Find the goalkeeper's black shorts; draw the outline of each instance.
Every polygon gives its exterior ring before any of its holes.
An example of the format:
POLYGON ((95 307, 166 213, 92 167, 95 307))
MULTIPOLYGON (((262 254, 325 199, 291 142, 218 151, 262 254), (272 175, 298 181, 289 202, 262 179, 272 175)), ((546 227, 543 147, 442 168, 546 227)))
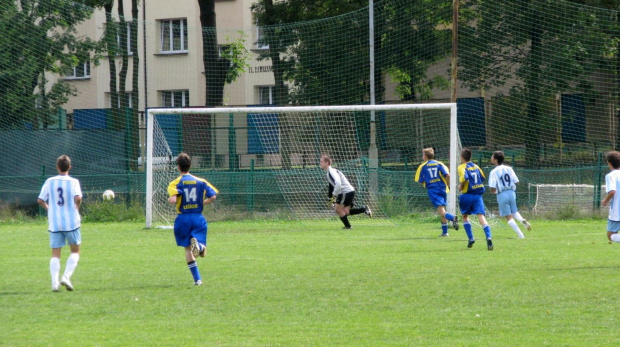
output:
POLYGON ((340 194, 336 197, 335 203, 338 204, 345 206, 353 206, 355 194, 355 190, 351 192, 340 194))

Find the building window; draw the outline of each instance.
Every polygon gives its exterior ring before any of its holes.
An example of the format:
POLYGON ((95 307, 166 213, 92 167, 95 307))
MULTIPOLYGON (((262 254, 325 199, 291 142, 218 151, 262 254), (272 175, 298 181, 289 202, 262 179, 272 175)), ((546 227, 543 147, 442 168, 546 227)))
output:
POLYGON ((255 20, 256 32, 255 30, 256 40, 256 48, 259 49, 269 49, 269 45, 264 42, 265 38, 265 36, 264 29, 260 26, 258 24, 257 20, 255 20))
MULTIPOLYGON (((126 90, 125 94, 128 105, 125 106, 132 109, 133 107, 132 92, 126 90)), ((124 106, 122 106, 122 94, 119 93, 118 97, 117 108, 124 108, 124 106)), ((108 100, 108 104, 112 109, 112 100, 111 93, 107 92, 106 93, 106 97, 108 100)))
POLYGON ((85 79, 90 78, 90 62, 88 61, 86 62, 79 62, 76 66, 68 68, 66 73, 65 78, 70 79, 85 79))
POLYGON ((161 52, 167 53, 184 52, 188 52, 187 19, 178 19, 176 20, 164 20, 160 21, 160 30, 161 52))
POLYGON ((186 107, 190 105, 189 96, 189 90, 177 90, 175 91, 162 91, 161 94, 162 99, 161 100, 161 107, 186 107))
MULTIPOLYGON (((119 50, 118 54, 119 54, 123 53, 121 51, 124 46, 128 55, 132 55, 133 54, 131 46, 131 30, 132 22, 125 22, 126 28, 126 45, 124 45, 121 41, 121 36, 118 32, 117 34, 117 38, 118 50, 119 50)), ((119 22, 119 30, 122 30, 120 24, 119 22)))
POLYGON ((274 86, 258 86, 258 96, 259 98, 258 103, 261 105, 273 105, 274 103, 274 86))

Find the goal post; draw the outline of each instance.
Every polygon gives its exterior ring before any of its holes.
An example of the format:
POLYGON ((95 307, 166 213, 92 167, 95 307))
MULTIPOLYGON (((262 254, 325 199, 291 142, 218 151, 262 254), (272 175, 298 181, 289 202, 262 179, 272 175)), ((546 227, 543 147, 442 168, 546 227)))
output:
POLYGON ((244 202, 254 209, 256 199, 263 200, 262 205, 283 204, 299 218, 320 218, 334 215, 325 206, 327 184, 317 163, 321 154, 331 155, 337 167, 347 176, 356 190, 356 205, 369 204, 378 217, 390 216, 382 204, 392 194, 406 201, 400 192, 412 184, 414 167, 408 166, 421 161, 422 147, 441 147, 444 160, 448 160, 451 176, 447 210, 454 214, 456 210, 456 173, 458 154, 457 112, 455 103, 272 107, 154 108, 146 110, 146 227, 150 228, 156 224, 171 225, 174 217, 173 208, 167 204, 166 184, 179 175, 174 160, 181 150, 193 157, 192 172, 209 180, 232 200, 244 202), (374 151, 368 151, 371 128, 376 130, 379 158, 368 158, 374 151), (369 168, 368 162, 374 160, 380 162, 379 169, 369 168), (375 111, 377 126, 372 126, 369 114, 375 111), (380 170, 380 175, 369 175, 368 170, 380 170), (381 187, 379 192, 372 192, 372 186, 381 187), (387 165, 390 169, 382 172, 381 164, 387 165), (375 178, 382 182, 368 182, 375 178), (395 167, 399 172, 391 174, 395 167), (277 193, 278 197, 267 195, 277 193), (259 165, 262 170, 255 170, 259 165))

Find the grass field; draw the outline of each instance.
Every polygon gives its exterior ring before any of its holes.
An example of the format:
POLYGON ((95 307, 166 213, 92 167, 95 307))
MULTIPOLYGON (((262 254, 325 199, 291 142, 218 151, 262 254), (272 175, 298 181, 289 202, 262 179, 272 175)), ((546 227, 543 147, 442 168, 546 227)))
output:
MULTIPOLYGON (((619 345, 620 304, 617 293, 620 282, 620 245, 609 245, 605 235, 605 221, 533 221, 534 230, 520 241, 507 226, 494 228, 495 251, 487 251, 481 228, 473 231, 480 241, 471 249, 467 249, 464 231, 451 231, 451 238, 440 238, 437 221, 380 226, 361 225, 361 220, 353 220, 354 229, 344 231, 336 218, 327 222, 219 222, 210 224, 208 256, 198 261, 205 285, 194 287, 180 248, 175 245, 171 230, 145 230, 142 223, 83 224, 82 257, 72 280, 76 291, 53 293, 50 288, 48 236, 44 222, 0 224, 2 247, 0 261, 0 345, 5 346, 125 346, 129 345, 204 346, 385 346, 540 346, 619 345)), ((69 248, 64 248, 61 262, 64 268, 69 248)))

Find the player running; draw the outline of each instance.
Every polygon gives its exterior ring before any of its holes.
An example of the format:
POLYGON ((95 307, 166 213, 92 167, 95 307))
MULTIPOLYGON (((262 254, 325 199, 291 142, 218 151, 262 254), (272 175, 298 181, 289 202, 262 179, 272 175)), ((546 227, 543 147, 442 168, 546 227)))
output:
POLYGON ((427 148, 423 150, 423 158, 424 162, 416 169, 415 181, 422 184, 426 188, 428 196, 431 202, 436 209, 441 218, 441 224, 442 232, 439 237, 448 237, 448 221, 452 221, 452 225, 456 231, 459 227, 458 222, 458 216, 446 212, 446 202, 449 189, 450 176, 447 167, 441 162, 434 160, 434 152, 433 148, 427 148))
POLYGON ((352 227, 348 219, 347 215, 354 215, 364 213, 372 219, 372 211, 367 205, 360 208, 353 208, 355 195, 355 190, 343 173, 338 170, 331 167, 332 160, 329 156, 323 155, 320 159, 320 168, 326 171, 326 177, 329 184, 328 191, 328 196, 334 207, 335 211, 339 216, 344 225, 343 229, 351 229, 352 227))

